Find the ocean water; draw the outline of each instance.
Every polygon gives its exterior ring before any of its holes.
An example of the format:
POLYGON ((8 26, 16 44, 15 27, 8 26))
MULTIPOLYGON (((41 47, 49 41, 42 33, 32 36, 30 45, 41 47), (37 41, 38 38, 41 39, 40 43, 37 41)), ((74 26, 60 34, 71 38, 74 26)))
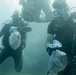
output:
MULTIPOLYGON (((46 75, 46 74, 48 70, 49 56, 46 51, 45 47, 45 43, 47 35, 47 28, 49 23, 38 23, 32 22, 34 23, 29 23, 29 25, 32 29, 32 31, 27 33, 26 45, 26 49, 25 47, 24 51, 23 66, 22 71, 18 73, 18 71, 17 73, 14 66, 14 62, 12 57, 10 57, 7 59, 1 64, 0 65, 0 75, 46 75)), ((10 0, 4 1, 6 0, 0 0, 0 31, 3 26, 4 26, 3 23, 4 22, 8 20, 10 20, 10 16, 12 15, 13 11, 17 9, 21 11, 21 6, 19 6, 17 1, 15 0, 10 0)), ((68 2, 71 8, 73 6, 75 2, 73 2, 73 0, 71 5, 71 0, 68 0, 68 2)), ((0 48, 1 46, 1 40, 2 40, 0 37, 0 48)))

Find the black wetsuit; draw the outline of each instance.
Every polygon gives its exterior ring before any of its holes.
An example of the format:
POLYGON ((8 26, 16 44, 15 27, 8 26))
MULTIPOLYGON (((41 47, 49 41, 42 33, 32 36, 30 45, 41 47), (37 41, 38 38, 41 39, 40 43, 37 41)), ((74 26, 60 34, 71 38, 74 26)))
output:
MULTIPOLYGON (((76 29, 76 25, 75 27, 76 23, 75 25, 70 17, 69 19, 65 21, 61 18, 57 18, 55 19, 49 24, 48 29, 49 30, 47 30, 49 34, 52 34, 56 36, 53 38, 61 42, 62 44, 62 48, 60 48, 60 50, 66 52, 68 59, 68 64, 64 71, 61 72, 57 75, 76 75, 76 63, 75 65, 76 61, 76 58, 73 57, 76 55, 76 36, 75 34, 75 39, 73 39, 74 37, 74 29, 76 29), (61 24, 62 26, 63 27, 60 26, 61 24)), ((76 32, 75 33, 76 35, 76 32)))
POLYGON ((9 44, 9 34, 10 36, 9 29, 12 28, 10 27, 15 25, 12 23, 7 23, 7 25, 6 23, 1 31, 2 35, 3 34, 2 44, 4 47, 2 51, 1 49, 0 56, 0 63, 1 63, 10 56, 12 56, 14 60, 15 66, 16 71, 19 72, 21 71, 23 63, 23 50, 25 46, 25 45, 22 41, 25 36, 25 33, 20 32, 21 36, 21 43, 20 47, 16 50, 13 50, 9 44), (23 46, 24 46, 24 47, 23 48, 23 46))

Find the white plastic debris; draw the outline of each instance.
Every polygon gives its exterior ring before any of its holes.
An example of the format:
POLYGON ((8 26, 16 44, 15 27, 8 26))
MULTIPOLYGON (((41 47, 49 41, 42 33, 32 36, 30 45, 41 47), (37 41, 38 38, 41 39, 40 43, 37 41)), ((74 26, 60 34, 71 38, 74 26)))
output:
POLYGON ((48 45, 48 47, 53 48, 58 48, 62 47, 62 44, 57 40, 53 40, 53 43, 48 45))
POLYGON ((17 31, 17 27, 12 26, 9 31, 11 34, 9 37, 9 43, 12 48, 12 49, 17 50, 19 47, 21 43, 21 36, 18 30, 17 31))
POLYGON ((57 51, 53 51, 50 57, 49 67, 49 71, 51 74, 49 75, 58 75, 58 72, 62 71, 63 70, 64 70, 67 65, 67 58, 66 53, 59 50, 55 50, 57 51))

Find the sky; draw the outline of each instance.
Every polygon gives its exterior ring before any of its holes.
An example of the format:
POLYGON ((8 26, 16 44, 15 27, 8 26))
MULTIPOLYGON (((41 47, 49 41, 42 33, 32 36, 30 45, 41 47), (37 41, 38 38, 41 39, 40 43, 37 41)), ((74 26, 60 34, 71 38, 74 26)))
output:
MULTIPOLYGON (((24 50, 24 59, 23 68, 21 72, 19 73, 16 72, 14 68, 14 62, 12 58, 11 57, 9 58, 1 64, 0 65, 0 75, 46 75, 47 69, 48 71, 48 66, 49 58, 48 53, 47 55, 44 45, 45 47, 45 43, 47 34, 47 28, 49 23, 36 23, 32 22, 34 23, 29 23, 29 25, 32 29, 32 31, 28 33, 27 32, 26 48, 24 50)), ((19 4, 18 6, 18 0, 0 0, 0 25, 1 29, 3 26, 3 22, 8 21, 6 20, 10 20, 10 17, 15 10, 17 10, 21 11, 21 7, 22 8, 19 4)), ((75 7, 76 3, 76 1, 74 0, 67 0, 68 4, 70 7, 71 9, 71 7, 75 7)), ((51 0, 51 4, 53 1, 54 0, 51 0)))

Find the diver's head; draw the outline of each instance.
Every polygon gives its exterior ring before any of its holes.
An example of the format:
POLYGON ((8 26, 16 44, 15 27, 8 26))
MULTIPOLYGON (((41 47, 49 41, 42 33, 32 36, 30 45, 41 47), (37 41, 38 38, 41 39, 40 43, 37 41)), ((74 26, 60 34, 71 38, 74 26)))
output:
POLYGON ((22 18, 20 16, 19 10, 18 12, 17 10, 15 11, 14 12, 11 17, 12 17, 12 22, 15 26, 19 26, 20 21, 22 18))
POLYGON ((20 18, 20 14, 19 11, 15 10, 17 11, 14 11, 13 15, 12 13, 12 19, 14 20, 18 20, 20 18))
POLYGON ((68 11, 69 9, 68 5, 65 0, 55 0, 52 6, 53 6, 53 7, 56 11, 60 17, 65 17, 65 15, 68 15, 68 11))
POLYGON ((52 6, 53 6, 54 9, 64 9, 68 10, 68 5, 66 1, 64 0, 55 0, 52 6))

